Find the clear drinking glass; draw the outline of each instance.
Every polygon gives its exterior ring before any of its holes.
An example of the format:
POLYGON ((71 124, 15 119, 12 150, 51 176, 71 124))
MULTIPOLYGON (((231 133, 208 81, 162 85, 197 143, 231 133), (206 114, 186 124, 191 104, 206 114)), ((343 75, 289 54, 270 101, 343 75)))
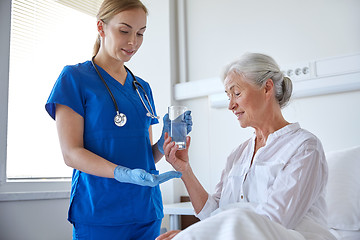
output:
POLYGON ((172 139, 175 143, 175 144, 179 146, 179 149, 185 149, 186 147, 187 126, 186 122, 185 121, 185 114, 184 114, 187 110, 188 109, 184 106, 169 106, 168 109, 169 118, 171 122, 169 134, 172 139))

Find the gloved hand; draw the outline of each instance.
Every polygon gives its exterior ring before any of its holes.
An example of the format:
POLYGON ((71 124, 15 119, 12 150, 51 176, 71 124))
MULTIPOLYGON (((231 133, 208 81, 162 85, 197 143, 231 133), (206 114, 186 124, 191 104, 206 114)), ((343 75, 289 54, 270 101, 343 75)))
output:
MULTIPOLYGON (((164 152, 163 148, 165 132, 168 132, 169 134, 171 123, 171 122, 169 118, 168 113, 166 113, 163 118, 163 127, 162 134, 160 138, 157 143, 158 148, 161 153, 164 154, 164 152)), ((191 111, 189 110, 184 113, 184 121, 186 122, 187 126, 187 134, 189 134, 191 132, 193 123, 192 120, 191 111)), ((180 115, 179 117, 181 117, 180 115)))
POLYGON ((151 174, 142 169, 130 169, 119 165, 115 168, 114 172, 114 176, 117 181, 125 183, 130 183, 142 186, 145 186, 154 187, 173 178, 180 178, 182 174, 181 172, 173 171, 166 172, 162 174, 158 175, 151 174))

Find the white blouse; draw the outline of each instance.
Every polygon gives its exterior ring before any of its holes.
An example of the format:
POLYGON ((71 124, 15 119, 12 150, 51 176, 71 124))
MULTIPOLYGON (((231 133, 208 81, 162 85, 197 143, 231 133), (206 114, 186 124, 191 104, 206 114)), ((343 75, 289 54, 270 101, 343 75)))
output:
POLYGON ((233 151, 228 158, 226 166, 222 173, 220 182, 217 184, 215 193, 208 196, 208 200, 197 217, 203 219, 210 216, 212 212, 219 208, 224 208, 230 204, 242 202, 247 203, 257 213, 265 216, 287 228, 295 229, 305 218, 326 228, 326 214, 325 191, 328 175, 328 169, 322 145, 319 139, 311 133, 301 128, 298 123, 293 123, 269 135, 265 146, 259 149, 254 157, 252 166, 250 166, 255 146, 255 135, 233 151))

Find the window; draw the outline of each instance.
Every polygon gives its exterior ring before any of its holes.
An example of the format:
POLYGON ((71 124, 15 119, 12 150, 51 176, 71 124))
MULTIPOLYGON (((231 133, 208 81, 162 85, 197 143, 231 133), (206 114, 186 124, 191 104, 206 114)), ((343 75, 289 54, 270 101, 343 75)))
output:
POLYGON ((49 178, 57 178, 70 177, 72 170, 64 164, 58 141, 55 122, 49 116, 45 110, 44 106, 52 88, 63 67, 67 65, 85 61, 91 59, 92 49, 97 35, 95 15, 102 1, 96 0, 77 1, 73 0, 12 0, 10 48, 8 114, 6 173, 8 179, 49 178))

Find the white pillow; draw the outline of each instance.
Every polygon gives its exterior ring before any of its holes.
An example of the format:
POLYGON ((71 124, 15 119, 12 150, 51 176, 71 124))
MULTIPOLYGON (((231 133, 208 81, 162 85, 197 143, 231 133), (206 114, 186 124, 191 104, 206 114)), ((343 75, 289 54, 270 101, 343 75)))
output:
POLYGON ((326 154, 329 170, 329 175, 326 200, 328 208, 328 226, 331 228, 343 230, 360 230, 360 146, 358 146, 342 150, 330 152, 326 154))

